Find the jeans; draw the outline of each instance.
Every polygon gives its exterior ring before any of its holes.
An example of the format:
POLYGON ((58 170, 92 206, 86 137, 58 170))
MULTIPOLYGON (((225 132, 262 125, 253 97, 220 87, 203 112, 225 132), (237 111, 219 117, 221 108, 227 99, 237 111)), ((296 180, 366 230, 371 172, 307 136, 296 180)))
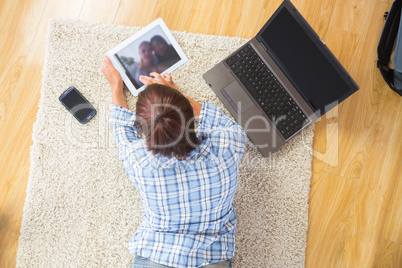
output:
MULTIPOLYGON (((139 256, 135 256, 135 258, 131 268, 169 268, 169 266, 162 265, 154 262, 150 260, 139 256)), ((220 262, 208 265, 202 267, 209 268, 231 268, 231 261, 229 260, 225 261, 220 262)))

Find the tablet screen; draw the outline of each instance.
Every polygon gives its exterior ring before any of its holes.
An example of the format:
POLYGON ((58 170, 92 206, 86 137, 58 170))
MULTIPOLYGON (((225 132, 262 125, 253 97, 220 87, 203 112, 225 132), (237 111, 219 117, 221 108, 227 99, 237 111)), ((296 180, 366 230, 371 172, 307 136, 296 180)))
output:
POLYGON ((121 74, 124 82, 133 94, 136 95, 142 90, 146 88, 138 78, 142 75, 149 76, 151 72, 164 73, 171 72, 186 62, 187 58, 175 39, 165 24, 162 19, 158 19, 107 53, 107 55, 111 60, 114 66, 121 74))

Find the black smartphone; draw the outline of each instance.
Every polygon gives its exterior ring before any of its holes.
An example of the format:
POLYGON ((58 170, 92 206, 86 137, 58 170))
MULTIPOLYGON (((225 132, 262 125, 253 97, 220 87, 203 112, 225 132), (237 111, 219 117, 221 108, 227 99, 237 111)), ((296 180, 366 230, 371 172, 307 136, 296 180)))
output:
POLYGON ((91 105, 85 97, 74 87, 70 87, 65 91, 63 92, 59 98, 60 101, 66 108, 81 124, 85 124, 91 119, 95 116, 96 112, 95 108, 91 105))

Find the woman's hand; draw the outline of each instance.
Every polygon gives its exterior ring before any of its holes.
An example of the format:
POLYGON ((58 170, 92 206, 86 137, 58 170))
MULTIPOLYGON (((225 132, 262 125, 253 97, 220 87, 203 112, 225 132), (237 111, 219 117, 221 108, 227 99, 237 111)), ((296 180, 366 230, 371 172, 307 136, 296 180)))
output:
POLYGON ((112 64, 111 60, 106 56, 104 58, 104 64, 102 68, 102 71, 111 86, 113 92, 114 91, 123 91, 123 86, 124 88, 123 82, 121 76, 118 71, 114 67, 112 64))
POLYGON ((117 70, 113 66, 109 58, 105 56, 104 59, 104 64, 102 68, 103 73, 107 79, 111 87, 112 93, 112 104, 117 105, 128 109, 128 107, 124 94, 123 89, 124 87, 123 82, 121 76, 117 70))
MULTIPOLYGON (((154 77, 154 78, 146 76, 140 76, 140 81, 145 85, 150 85, 155 83, 165 85, 173 88, 181 92, 177 86, 174 83, 170 74, 165 74, 161 75, 155 72, 150 73, 150 75, 154 77)), ((194 114, 196 121, 199 121, 199 116, 202 108, 202 104, 183 94, 190 102, 191 105, 193 109, 194 114)))
POLYGON ((166 73, 162 75, 159 75, 161 74, 155 72, 151 72, 150 75, 154 77, 146 76, 140 76, 139 80, 145 85, 147 85, 147 86, 155 83, 165 85, 173 88, 179 91, 181 91, 179 89, 174 83, 171 75, 166 73))

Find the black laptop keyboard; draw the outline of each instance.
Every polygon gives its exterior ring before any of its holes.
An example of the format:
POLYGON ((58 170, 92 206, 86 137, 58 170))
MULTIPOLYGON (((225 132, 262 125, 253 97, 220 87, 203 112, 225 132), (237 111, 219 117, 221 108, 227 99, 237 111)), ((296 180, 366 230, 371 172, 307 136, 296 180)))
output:
POLYGON ((251 46, 247 45, 239 51, 233 56, 226 61, 226 62, 257 102, 265 113, 272 121, 285 138, 289 138, 309 122, 306 116, 293 99, 287 92, 251 46))

